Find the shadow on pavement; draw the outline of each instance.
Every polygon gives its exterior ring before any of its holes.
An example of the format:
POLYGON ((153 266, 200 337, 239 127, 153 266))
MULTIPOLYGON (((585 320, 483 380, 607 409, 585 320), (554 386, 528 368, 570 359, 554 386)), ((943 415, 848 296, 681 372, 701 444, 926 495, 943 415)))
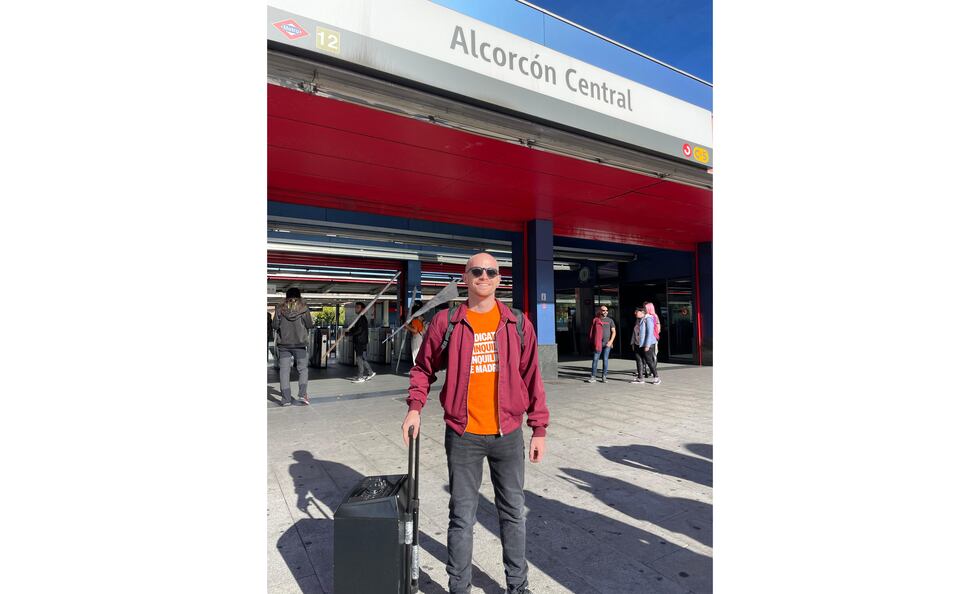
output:
MULTIPOLYGON (((642 469, 691 481, 708 487, 712 487, 712 462, 699 457, 684 454, 649 445, 632 444, 621 446, 598 446, 598 452, 608 460, 634 468, 642 469)), ((705 444, 687 444, 688 450, 694 452, 693 448, 710 453, 711 445, 705 444)))
MULTIPOLYGON (((586 366, 576 365, 558 365, 558 378, 569 379, 587 380, 591 374, 591 364, 586 366)), ((630 382, 633 378, 633 371, 629 370, 610 370, 607 375, 609 382, 630 382)), ((602 372, 601 361, 597 369, 597 378, 602 372)))
MULTIPOLYGON (((334 529, 333 514, 350 490, 364 478, 362 474, 344 464, 316 459, 309 451, 299 450, 293 453, 294 463, 288 467, 296 498, 295 506, 305 515, 284 532, 277 542, 277 548, 303 594, 331 594, 333 590, 333 565, 334 529)), ((420 530, 419 535, 420 546, 444 565, 449 557, 446 545, 420 530)), ((492 578, 478 568, 474 568, 473 579, 475 585, 488 593, 497 594, 505 592, 492 578)), ((449 594, 443 586, 431 579, 430 575, 420 568, 419 591, 424 594, 449 594)))
POLYGON ((609 506, 636 519, 649 522, 678 533, 683 534, 707 546, 712 546, 712 505, 696 500, 662 495, 622 480, 603 476, 579 469, 561 468, 560 470, 572 478, 560 477, 609 506))
MULTIPOLYGON (((601 514, 584 509, 579 506, 543 497, 533 491, 526 490, 525 505, 527 509, 527 561, 568 590, 574 592, 657 592, 653 584, 665 578, 650 566, 658 559, 683 551, 692 556, 701 579, 711 574, 711 559, 664 540, 651 533, 601 514), (627 567, 622 561, 624 555, 649 568, 627 567)), ((499 547, 499 524, 494 503, 481 494, 476 521, 493 534, 499 547)), ((682 585, 689 574, 669 576, 682 585)), ((474 574, 474 587, 479 585, 474 574)))
POLYGON ((282 394, 280 390, 271 386, 267 386, 267 399, 272 402, 277 404, 281 404, 281 398, 282 394))
POLYGON ((713 444, 708 444, 693 443, 689 444, 685 444, 685 448, 696 455, 712 460, 713 460, 713 444))

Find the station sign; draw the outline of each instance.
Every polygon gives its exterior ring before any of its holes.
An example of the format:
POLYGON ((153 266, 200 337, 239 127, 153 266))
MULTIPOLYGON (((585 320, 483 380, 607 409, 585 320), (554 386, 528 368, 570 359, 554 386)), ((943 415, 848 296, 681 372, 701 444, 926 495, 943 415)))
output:
POLYGON ((710 111, 427 0, 268 0, 268 38, 388 74, 546 120, 705 165, 711 165, 712 127, 710 111))

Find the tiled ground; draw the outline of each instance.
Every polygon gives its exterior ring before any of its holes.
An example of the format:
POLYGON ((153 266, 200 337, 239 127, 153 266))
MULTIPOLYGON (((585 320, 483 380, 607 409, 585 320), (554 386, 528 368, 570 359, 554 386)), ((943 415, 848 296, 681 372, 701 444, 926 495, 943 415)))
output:
MULTIPOLYGON (((535 593, 706 593, 712 591, 712 368, 661 365, 662 385, 628 385, 632 361, 611 361, 610 383, 584 384, 590 361, 560 362, 560 380, 545 383, 552 417, 544 462, 527 466, 526 495, 530 583, 535 593)), ((311 407, 278 407, 278 377, 270 370, 268 425, 268 588, 270 593, 332 593, 332 511, 363 475, 405 473, 406 451, 399 436, 408 377, 382 373, 369 383, 354 385, 342 378, 354 370, 332 363, 328 370, 315 370, 310 386, 311 407)), ((448 485, 437 384, 423 413, 420 492, 421 592, 446 593, 449 582, 445 571, 448 485)), ((491 484, 486 469, 474 546, 474 592, 503 593, 504 575, 491 484)))

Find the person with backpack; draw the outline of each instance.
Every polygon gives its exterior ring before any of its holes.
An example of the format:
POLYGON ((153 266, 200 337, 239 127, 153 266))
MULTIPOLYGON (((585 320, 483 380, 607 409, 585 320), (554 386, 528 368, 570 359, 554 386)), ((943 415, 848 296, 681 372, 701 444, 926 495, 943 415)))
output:
POLYGON ((403 438, 407 446, 409 427, 418 435, 421 421, 420 415, 438 371, 446 369, 446 380, 441 392, 450 490, 447 569, 450 594, 471 591, 473 538, 484 460, 488 461, 499 523, 508 594, 530 594, 526 553, 526 528, 524 512, 524 444, 521 426, 525 413, 532 432, 528 456, 533 464, 541 461, 545 452, 545 438, 549 417, 539 364, 535 330, 524 313, 503 304, 494 294, 501 281, 497 262, 492 255, 480 252, 468 260, 464 277, 468 293, 466 302, 437 313, 430 323, 410 376, 407 414, 402 425, 403 438))
POLYGON ((348 334, 352 340, 358 371, 358 376, 352 380, 355 383, 363 383, 374 378, 376 374, 370 365, 366 358, 366 352, 369 340, 369 327, 366 315, 362 315, 366 306, 362 301, 355 303, 355 313, 359 316, 348 334))
POLYGON ((307 351, 308 331, 315 325, 310 312, 298 288, 293 287, 287 290, 285 300, 277 306, 272 322, 272 328, 277 334, 280 380, 281 406, 291 406, 293 402, 290 391, 290 372, 293 360, 299 373, 299 384, 298 403, 309 405, 307 390, 308 380, 308 355, 307 351))
POLYGON ((644 384, 643 371, 644 364, 649 365, 654 378, 652 383, 657 384, 662 383, 656 371, 656 362, 653 358, 655 341, 654 334, 654 322, 652 316, 648 315, 644 306, 636 306, 635 311, 636 321, 631 342, 634 352, 637 370, 636 377, 629 383, 644 384))
POLYGON ((595 383, 596 379, 597 366, 600 355, 603 359, 603 372, 600 381, 606 383, 608 375, 609 354, 616 335, 616 324, 609 316, 608 306, 600 305, 590 327, 588 338, 593 348, 593 358, 591 374, 586 381, 590 383, 595 383))

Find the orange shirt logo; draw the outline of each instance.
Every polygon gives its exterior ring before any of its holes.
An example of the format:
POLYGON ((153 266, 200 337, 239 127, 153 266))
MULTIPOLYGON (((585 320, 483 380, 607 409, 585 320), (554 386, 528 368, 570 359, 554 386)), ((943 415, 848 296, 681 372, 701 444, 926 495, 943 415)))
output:
POLYGON ((467 432, 486 435, 499 433, 497 381, 499 360, 495 336, 500 320, 500 312, 495 306, 490 312, 478 313, 468 310, 465 317, 474 331, 474 344, 471 358, 467 400, 468 414, 467 432))

